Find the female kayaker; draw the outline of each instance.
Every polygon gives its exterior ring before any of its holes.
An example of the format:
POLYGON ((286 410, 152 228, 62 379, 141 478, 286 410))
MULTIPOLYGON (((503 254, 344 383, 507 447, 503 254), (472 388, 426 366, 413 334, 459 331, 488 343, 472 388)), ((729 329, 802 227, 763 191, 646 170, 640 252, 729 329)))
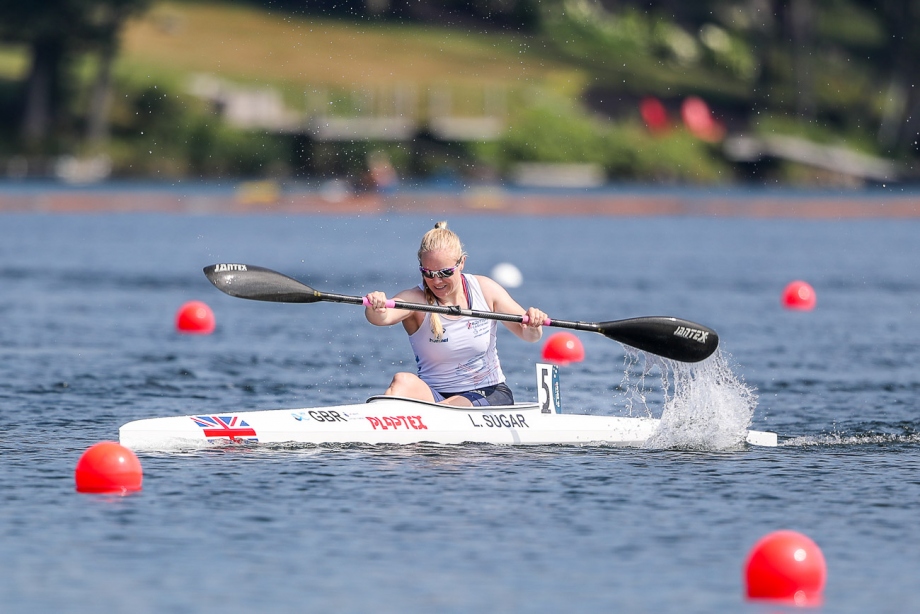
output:
MULTIPOLYGON (((514 403, 512 393, 505 382, 496 349, 497 320, 450 316, 386 307, 387 295, 377 290, 366 295, 369 306, 365 312, 368 322, 378 326, 389 326, 401 322, 407 333, 416 358, 418 373, 398 372, 384 394, 463 406, 508 405, 514 403)), ((515 335, 528 342, 538 342, 542 336, 542 324, 547 317, 545 313, 534 307, 524 310, 501 285, 486 276, 462 274, 467 255, 458 236, 447 228, 447 222, 439 222, 422 239, 418 254, 422 283, 418 286, 399 292, 393 299, 401 301, 446 306, 455 305, 468 309, 526 315, 529 323, 503 322, 515 335)))

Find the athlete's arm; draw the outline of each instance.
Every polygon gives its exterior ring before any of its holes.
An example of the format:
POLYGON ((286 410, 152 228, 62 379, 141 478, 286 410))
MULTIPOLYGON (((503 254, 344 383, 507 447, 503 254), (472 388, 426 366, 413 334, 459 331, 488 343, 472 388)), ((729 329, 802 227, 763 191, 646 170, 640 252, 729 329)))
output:
MULTIPOLYGON (((384 292, 374 291, 364 296, 370 304, 365 310, 366 319, 372 324, 378 326, 390 326, 403 321, 417 313, 411 310, 392 308, 387 308, 385 303, 389 300, 384 292)), ((424 302, 424 294, 417 288, 412 288, 399 292, 392 300, 411 302, 424 302)))
POLYGON ((490 278, 476 275, 482 289, 484 298, 492 311, 496 312, 526 315, 529 320, 527 324, 512 322, 503 322, 507 328, 520 338, 529 342, 535 342, 541 340, 543 332, 542 324, 547 317, 545 313, 535 307, 531 307, 526 310, 512 298, 508 292, 499 284, 490 278))

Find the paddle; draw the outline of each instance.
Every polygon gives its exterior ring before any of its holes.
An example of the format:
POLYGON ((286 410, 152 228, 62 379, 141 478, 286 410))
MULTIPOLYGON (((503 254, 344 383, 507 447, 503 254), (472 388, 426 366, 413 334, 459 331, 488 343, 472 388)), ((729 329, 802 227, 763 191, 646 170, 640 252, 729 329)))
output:
MULTIPOLYGON (((698 362, 710 356, 718 347, 718 335, 714 330, 696 323, 672 317, 654 316, 595 323, 547 319, 543 325, 599 333, 611 339, 646 352, 682 362, 698 362)), ((230 296, 261 301, 292 303, 334 302, 367 306, 366 298, 362 297, 320 292, 292 278, 266 268, 242 264, 216 264, 204 268, 204 273, 214 286, 230 296)), ((526 316, 465 309, 455 306, 440 306, 389 300, 386 307, 442 314, 523 323, 526 316)))

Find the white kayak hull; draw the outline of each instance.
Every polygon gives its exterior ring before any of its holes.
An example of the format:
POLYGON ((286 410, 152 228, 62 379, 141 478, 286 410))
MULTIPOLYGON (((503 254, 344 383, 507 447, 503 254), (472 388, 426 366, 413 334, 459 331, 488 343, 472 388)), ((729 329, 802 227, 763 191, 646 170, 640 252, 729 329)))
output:
MULTIPOLYGON (((450 406, 394 397, 373 397, 365 403, 317 408, 227 412, 139 420, 122 425, 119 432, 120 444, 137 451, 164 451, 200 448, 231 443, 306 444, 403 444, 426 443, 449 444, 477 443, 515 445, 576 444, 600 444, 624 446, 642 446, 655 432, 659 424, 658 419, 553 413, 537 403, 478 408, 450 406)), ((775 446, 778 440, 774 433, 748 431, 747 442, 752 445, 775 446)))

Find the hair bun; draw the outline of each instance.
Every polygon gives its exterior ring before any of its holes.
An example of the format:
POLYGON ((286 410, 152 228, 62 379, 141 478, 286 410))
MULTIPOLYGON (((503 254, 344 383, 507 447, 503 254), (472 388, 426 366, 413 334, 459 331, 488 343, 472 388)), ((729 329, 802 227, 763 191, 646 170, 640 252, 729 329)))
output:
POLYGON ((435 224, 434 228, 437 229, 447 229, 448 225, 449 224, 445 221, 440 221, 435 224))

